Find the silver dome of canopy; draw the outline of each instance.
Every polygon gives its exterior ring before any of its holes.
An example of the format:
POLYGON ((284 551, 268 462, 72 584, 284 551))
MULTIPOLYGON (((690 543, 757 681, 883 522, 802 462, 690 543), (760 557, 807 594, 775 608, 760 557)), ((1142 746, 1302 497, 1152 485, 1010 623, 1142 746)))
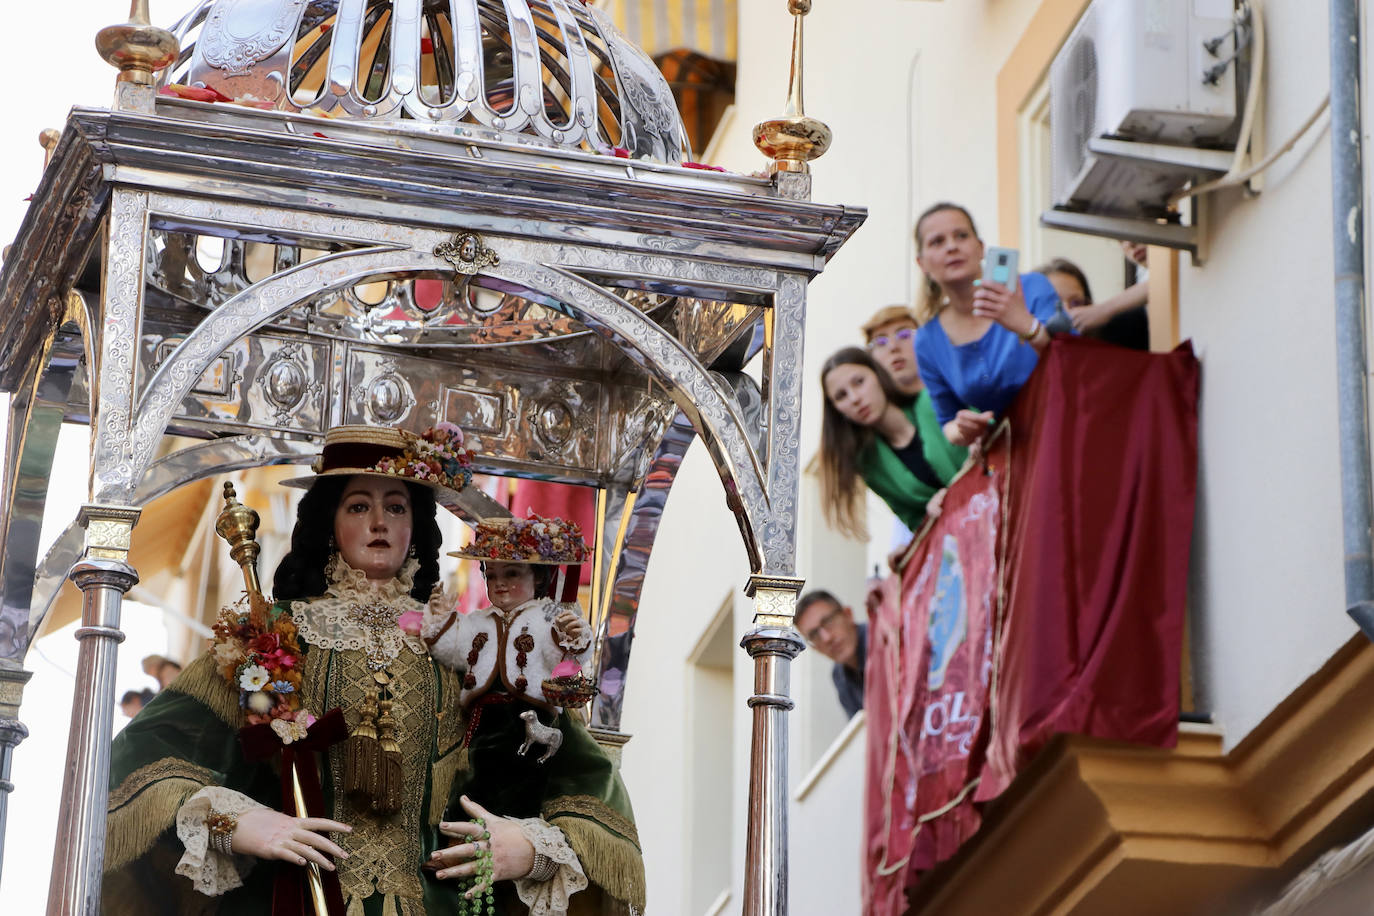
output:
POLYGON ((205 0, 174 27, 183 51, 176 65, 163 72, 163 82, 213 89, 230 100, 259 107, 367 121, 448 127, 458 134, 609 153, 621 147, 634 156, 674 164, 690 158, 687 135, 669 86, 650 58, 622 35, 603 12, 578 0, 205 0))

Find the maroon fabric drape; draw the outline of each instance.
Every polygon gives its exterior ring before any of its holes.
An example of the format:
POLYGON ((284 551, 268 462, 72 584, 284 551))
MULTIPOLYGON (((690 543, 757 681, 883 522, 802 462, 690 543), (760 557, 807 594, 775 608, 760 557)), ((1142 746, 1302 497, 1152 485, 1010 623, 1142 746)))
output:
MULTIPOLYGON (((326 753, 330 746, 347 738, 347 727, 341 710, 336 707, 310 725, 305 738, 285 745, 267 723, 240 728, 239 737, 245 758, 251 762, 265 760, 280 753, 280 787, 283 812, 297 817, 322 816, 325 811, 322 789, 319 778, 317 756, 326 753), (292 778, 293 771, 299 777, 306 811, 297 810, 292 778)), ((271 916, 317 916, 309 891, 305 867, 278 861, 274 882, 271 916)), ((321 877, 329 916, 344 916, 344 902, 337 872, 321 869, 321 877)))
POLYGON ((1007 611, 1000 640, 994 706, 997 723, 976 799, 990 799, 1006 789, 1018 771, 1056 733, 1065 732, 1163 746, 1176 743, 1186 583, 1196 493, 1198 364, 1187 342, 1169 354, 1149 354, 1082 339, 1054 340, 1009 412, 1012 436, 1012 468, 1008 492, 1007 611))
POLYGON ((905 894, 925 871, 952 855, 979 827, 979 803, 999 795, 1054 734, 1064 732, 1163 746, 1176 743, 1184 605, 1196 482, 1198 365, 1188 344, 1169 354, 1141 353, 1087 340, 1054 340, 1008 413, 1008 425, 988 447, 984 467, 966 473, 950 487, 942 517, 920 536, 900 577, 885 581, 882 605, 871 616, 866 681, 867 744, 864 903, 868 916, 904 913, 905 894), (968 630, 952 657, 950 629, 936 622, 951 607, 950 570, 959 569, 968 630), (944 740, 956 703, 963 733, 957 742, 944 740), (1000 510, 990 531, 976 524, 995 517, 980 512, 992 503, 1000 510), (983 559, 990 538, 996 545, 993 565, 983 559), (950 565, 951 546, 957 548, 958 564, 950 565))

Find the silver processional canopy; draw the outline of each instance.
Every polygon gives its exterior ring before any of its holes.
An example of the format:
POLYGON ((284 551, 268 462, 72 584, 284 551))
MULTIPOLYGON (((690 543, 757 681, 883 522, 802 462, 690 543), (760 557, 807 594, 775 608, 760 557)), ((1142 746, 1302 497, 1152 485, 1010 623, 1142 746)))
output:
MULTIPOLYGON (((756 663, 748 895, 758 912, 777 911, 784 844, 787 662, 802 646, 790 623, 794 596, 806 286, 865 219, 862 209, 812 203, 806 161, 823 153, 830 131, 801 112, 801 23, 810 2, 789 0, 794 25, 791 97, 784 116, 756 127, 755 143, 773 159, 768 178, 695 168, 670 89, 651 61, 582 0, 211 0, 165 31, 149 25, 146 0, 132 0, 131 22, 102 31, 96 46, 120 71, 112 109, 73 108, 0 273, 0 389, 13 394, 0 517, 0 780, 23 730, 18 721, 25 653, 69 573, 83 591, 84 617, 70 751, 49 912, 82 912, 98 906, 108 740, 121 595, 138 580, 130 550, 134 524, 147 503, 190 481, 254 466, 309 462, 329 426, 361 422, 420 430, 444 420, 463 426, 480 471, 586 485, 598 491, 593 622, 601 693, 587 715, 614 745, 643 578, 668 493, 688 445, 700 438, 722 481, 724 507, 739 523, 757 615, 744 644, 756 663), (48 552, 37 551, 58 426, 64 421, 91 425, 90 501, 48 552)), ((504 511, 472 489, 460 511, 473 518, 504 511)))

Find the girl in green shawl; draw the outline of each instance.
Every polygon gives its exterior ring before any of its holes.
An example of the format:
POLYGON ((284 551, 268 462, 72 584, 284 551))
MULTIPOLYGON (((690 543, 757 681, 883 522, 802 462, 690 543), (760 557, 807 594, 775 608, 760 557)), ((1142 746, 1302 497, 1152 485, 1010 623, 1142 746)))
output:
POLYGON ((928 394, 923 390, 915 397, 903 393, 867 350, 849 346, 834 353, 822 367, 821 378, 825 399, 822 421, 821 471, 822 501, 827 518, 853 537, 866 537, 860 511, 864 483, 886 502, 900 521, 913 533, 919 531, 927 516, 938 516, 946 485, 957 475, 967 456, 966 449, 950 444, 941 430, 928 394))

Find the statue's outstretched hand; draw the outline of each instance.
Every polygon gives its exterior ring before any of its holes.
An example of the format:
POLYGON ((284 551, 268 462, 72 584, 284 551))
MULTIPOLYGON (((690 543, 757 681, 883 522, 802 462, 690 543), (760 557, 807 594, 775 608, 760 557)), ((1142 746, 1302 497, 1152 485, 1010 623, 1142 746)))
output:
POLYGON ((231 847, 235 853, 250 855, 265 859, 277 859, 303 866, 309 861, 331 871, 335 868, 325 854, 347 859, 348 854, 320 831, 351 833, 352 827, 336 821, 322 818, 297 818, 269 808, 258 808, 239 815, 231 840, 231 847))

